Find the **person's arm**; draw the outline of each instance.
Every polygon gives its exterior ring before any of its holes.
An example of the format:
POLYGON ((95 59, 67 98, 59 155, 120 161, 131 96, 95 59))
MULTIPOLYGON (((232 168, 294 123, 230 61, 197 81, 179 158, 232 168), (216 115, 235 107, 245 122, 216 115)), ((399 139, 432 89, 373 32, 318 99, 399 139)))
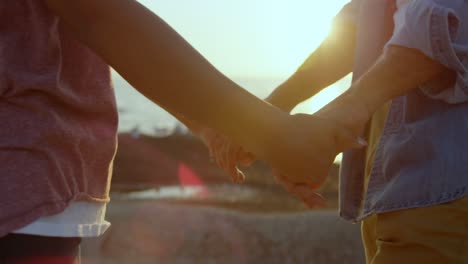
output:
POLYGON ((356 18, 358 9, 359 1, 354 0, 353 2, 344 7, 334 20, 332 31, 329 35, 320 45, 287 80, 275 89, 265 100, 278 107, 284 111, 289 112, 298 104, 306 100, 322 90, 345 76, 352 71, 355 50, 356 18))
MULTIPOLYGON (((318 49, 309 56, 291 77, 272 92, 266 99, 271 104, 286 112, 290 112, 297 104, 309 98, 317 93, 324 88, 335 82, 350 72, 352 68, 355 42, 357 16, 360 4, 360 0, 353 0, 352 2, 344 6, 334 20, 333 30, 329 35, 321 44, 318 49)), ((206 145, 210 150, 210 154, 220 167, 230 174, 231 178, 236 182, 242 182, 244 179, 244 175, 237 167, 239 162, 245 166, 251 164, 255 158, 253 154, 245 151, 242 146, 233 142, 230 138, 210 128, 202 128, 195 131, 203 140, 206 145)))
POLYGON ((310 172, 315 171, 321 176, 323 171, 328 171, 329 166, 337 152, 348 146, 360 146, 345 128, 341 129, 333 122, 310 116, 291 116, 284 112, 255 97, 224 76, 211 65, 180 36, 157 16, 134 0, 80 0, 74 1, 46 0, 47 5, 75 34, 78 38, 119 72, 126 80, 147 97, 173 113, 177 113, 202 125, 214 128, 228 136, 282 172, 294 175, 294 181, 312 185, 317 184, 322 178, 312 176, 310 172))
POLYGON ((242 89, 218 71, 168 25, 158 17, 136 1, 130 0, 80 0, 74 1, 46 0, 48 7, 60 17, 82 42, 93 50, 115 69, 140 92, 172 113, 176 113, 188 119, 213 128, 230 136, 239 142, 254 149, 258 147, 256 140, 272 129, 276 122, 272 117, 280 117, 279 111, 242 89), (248 135, 244 131, 250 131, 258 135, 248 135))
MULTIPOLYGON (((351 72, 354 57, 356 28, 356 19, 360 1, 355 0, 342 8, 338 15, 334 18, 332 30, 325 40, 318 47, 287 80, 275 89, 265 100, 284 111, 289 112, 299 103, 306 100, 351 72)), ((181 116, 176 114, 176 117, 188 126, 193 132, 198 134, 206 128, 202 127, 181 116)))
MULTIPOLYGON (((353 61, 355 45, 355 24, 348 19, 336 19, 333 32, 320 45, 287 80, 275 89, 265 100, 273 105, 286 112, 290 112, 296 105, 306 100, 351 72, 353 61)), ((244 151, 240 145, 233 143, 231 139, 209 128, 194 127, 196 128, 191 130, 198 134, 202 138, 220 167, 230 174, 233 180, 241 183, 244 179, 244 175, 237 169, 237 164, 240 159, 245 159, 252 162, 252 154, 244 151)))
POLYGON ((403 95, 425 83, 441 75, 446 75, 453 72, 440 63, 426 56, 418 50, 397 46, 390 46, 372 68, 349 89, 348 94, 360 99, 361 103, 366 107, 369 114, 374 112, 385 103, 390 100, 399 96, 403 95))
POLYGON ((417 50, 399 46, 389 46, 375 64, 344 93, 316 113, 319 116, 326 118, 331 118, 352 130, 357 134, 361 133, 365 124, 370 118, 373 113, 385 103, 390 100, 399 96, 403 95, 425 83, 443 74, 444 75, 450 74, 451 70, 417 50))
MULTIPOLYGON (((352 2, 343 7, 334 20, 333 30, 329 35, 321 44, 303 63, 294 74, 272 92, 266 99, 266 101, 286 112, 290 112, 296 105, 314 95, 326 87, 335 82, 350 72, 352 68, 355 43, 356 27, 356 20, 360 2, 359 0, 353 0, 352 2)), ((250 164, 255 158, 252 154, 247 152, 238 144, 233 143, 231 139, 209 128, 203 128, 196 131, 203 140, 209 149, 212 156, 219 166, 229 173, 234 181, 241 182, 244 180, 244 175, 237 168, 238 163, 245 165, 250 164)))
POLYGON ((443 65, 451 71, 445 73, 446 75, 438 77, 418 86, 421 92, 432 99, 443 101, 449 104, 456 104, 463 103, 468 101, 468 92, 466 88, 466 83, 468 83, 468 68, 466 63, 468 55, 468 25, 466 22, 466 16, 468 13, 468 2, 458 1, 420 0, 413 0, 406 4, 399 7, 395 16, 395 31, 387 46, 400 46, 415 49, 443 65))
POLYGON ((398 96, 403 95, 414 89, 420 89, 426 96, 449 103, 458 103, 468 101, 468 94, 465 88, 468 74, 468 70, 463 61, 468 55, 468 36, 467 25, 463 21, 463 17, 468 11, 468 4, 464 3, 456 4, 450 1, 414 0, 407 4, 399 7, 395 15, 395 32, 387 44, 384 53, 373 67, 356 82, 352 86, 345 94, 323 109, 322 114, 335 108, 339 108, 344 122, 350 125, 354 123, 354 129, 358 129, 373 112, 384 103, 398 96), (339 106, 346 103, 348 108, 339 106))

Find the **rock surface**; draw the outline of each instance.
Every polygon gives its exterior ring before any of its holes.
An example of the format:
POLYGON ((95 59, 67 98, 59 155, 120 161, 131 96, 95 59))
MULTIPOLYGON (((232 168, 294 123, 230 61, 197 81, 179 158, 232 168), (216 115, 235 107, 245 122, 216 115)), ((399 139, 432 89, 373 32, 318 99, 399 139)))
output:
MULTIPOLYGON (((199 139, 189 134, 176 134, 162 138, 143 136, 135 138, 128 134, 120 134, 118 151, 115 159, 112 183, 112 190, 119 191, 154 188, 170 185, 182 185, 180 177, 181 169, 189 170, 200 179, 201 183, 206 185, 217 184, 227 184, 231 183, 229 176, 210 161, 207 149, 199 139)), ((277 185, 269 167, 264 162, 257 162, 252 166, 243 170, 247 177, 245 185, 262 186, 269 188, 277 185)), ((328 179, 319 191, 327 199, 329 208, 338 208, 338 166, 336 165, 331 168, 328 179)), ((311 177, 315 176, 311 172, 311 177)))
POLYGON ((101 263, 124 264, 130 263, 187 264, 248 264, 339 263, 364 263, 364 256, 360 240, 359 226, 340 220, 337 213, 338 167, 333 168, 326 183, 319 191, 328 201, 328 210, 310 211, 299 201, 295 199, 274 182, 270 168, 260 161, 245 171, 247 178, 246 184, 234 187, 230 183, 229 176, 209 161, 207 150, 196 137, 185 134, 176 134, 163 138, 155 138, 143 136, 137 138, 122 133, 119 137, 119 148, 115 162, 112 187, 112 201, 108 206, 107 218, 113 225, 101 238, 85 239, 82 246, 83 264, 101 263), (144 190, 145 196, 148 189, 175 186, 195 186, 207 188, 203 195, 186 199, 137 198, 127 195, 129 191, 144 190))
POLYGON ((303 211, 283 213, 279 212, 256 213, 225 209, 217 207, 189 205, 167 201, 127 201, 114 199, 108 209, 108 218, 112 223, 111 228, 101 238, 84 240, 82 248, 83 263, 119 263, 204 264, 216 263, 231 264, 269 263, 273 264, 304 263, 326 264, 341 263, 365 263, 360 238, 359 226, 340 220, 335 210, 303 211))

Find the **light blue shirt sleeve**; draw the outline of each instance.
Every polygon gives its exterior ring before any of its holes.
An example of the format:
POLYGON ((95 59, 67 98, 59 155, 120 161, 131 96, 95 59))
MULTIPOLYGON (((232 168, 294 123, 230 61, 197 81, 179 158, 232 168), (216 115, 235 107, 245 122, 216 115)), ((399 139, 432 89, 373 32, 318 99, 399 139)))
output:
POLYGON ((396 11, 394 16, 395 24, 395 30, 393 35, 387 45, 396 45, 418 50, 452 70, 454 74, 442 76, 428 82, 420 87, 423 92, 428 96, 432 98, 442 100, 448 103, 454 104, 468 101, 468 1, 458 0, 413 0, 396 11))

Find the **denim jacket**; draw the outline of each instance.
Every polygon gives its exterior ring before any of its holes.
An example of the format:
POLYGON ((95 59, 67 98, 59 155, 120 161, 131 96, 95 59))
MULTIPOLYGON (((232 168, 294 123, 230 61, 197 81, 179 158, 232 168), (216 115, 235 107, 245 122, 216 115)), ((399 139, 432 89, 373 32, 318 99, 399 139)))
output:
POLYGON ((391 13, 395 25, 391 27, 384 21, 389 3, 393 0, 354 0, 344 8, 338 16, 356 24, 358 29, 354 74, 354 80, 368 69, 386 46, 395 45, 416 49, 452 70, 453 75, 442 75, 420 86, 403 96, 394 99, 391 103, 390 110, 376 151, 368 185, 364 193, 364 154, 362 150, 349 150, 344 153, 340 178, 340 215, 347 220, 358 221, 371 214, 435 205, 459 199, 468 193, 468 142, 466 138, 468 127, 468 1, 458 0, 423 0, 401 1, 396 11, 391 13), (390 28, 390 35, 386 35, 390 28))

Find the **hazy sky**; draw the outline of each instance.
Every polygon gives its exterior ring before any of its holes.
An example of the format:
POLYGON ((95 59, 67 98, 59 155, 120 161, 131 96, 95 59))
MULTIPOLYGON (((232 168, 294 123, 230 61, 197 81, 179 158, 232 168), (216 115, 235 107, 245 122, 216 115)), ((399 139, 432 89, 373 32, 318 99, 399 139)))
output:
POLYGON ((139 1, 160 16, 173 27, 221 71, 230 77, 271 78, 284 78, 293 72, 299 65, 317 46, 328 31, 331 19, 347 1, 343 0, 198 0, 141 0, 139 1))
MULTIPOLYGON (((175 29, 224 74, 238 82, 245 88, 258 96, 265 96, 269 93, 260 93, 261 87, 251 80, 259 79, 260 83, 266 79, 272 81, 265 89, 271 91, 297 68, 317 46, 326 35, 330 28, 330 22, 333 17, 348 0, 138 0, 161 17, 175 29)), ((117 89, 117 97, 120 107, 125 109, 137 106, 137 116, 146 118, 140 123, 131 116, 121 115, 121 125, 125 125, 129 128, 137 126, 143 133, 151 133, 153 129, 152 122, 163 123, 159 127, 166 127, 169 123, 174 123, 175 119, 132 89, 121 89, 117 89), (150 129, 145 132, 143 124, 151 124, 150 129)), ((317 94, 314 98, 304 102, 297 107, 294 112, 313 113, 341 93, 349 83, 349 78, 317 94)))
MULTIPOLYGON (((329 31, 332 18, 348 0, 160 0, 138 0, 161 17, 174 28, 223 73, 260 98, 264 98, 296 69, 318 45, 329 31)), ((133 109, 140 117, 146 117, 144 123, 170 124, 175 123, 175 119, 132 89, 116 74, 114 78, 119 106, 125 109, 133 109)), ((311 113, 315 112, 341 93, 349 84, 349 78, 330 87, 312 98, 298 105, 293 112, 311 113)), ((133 120, 134 116, 126 118, 123 114, 121 118, 128 127, 134 127, 138 120, 133 120)))

